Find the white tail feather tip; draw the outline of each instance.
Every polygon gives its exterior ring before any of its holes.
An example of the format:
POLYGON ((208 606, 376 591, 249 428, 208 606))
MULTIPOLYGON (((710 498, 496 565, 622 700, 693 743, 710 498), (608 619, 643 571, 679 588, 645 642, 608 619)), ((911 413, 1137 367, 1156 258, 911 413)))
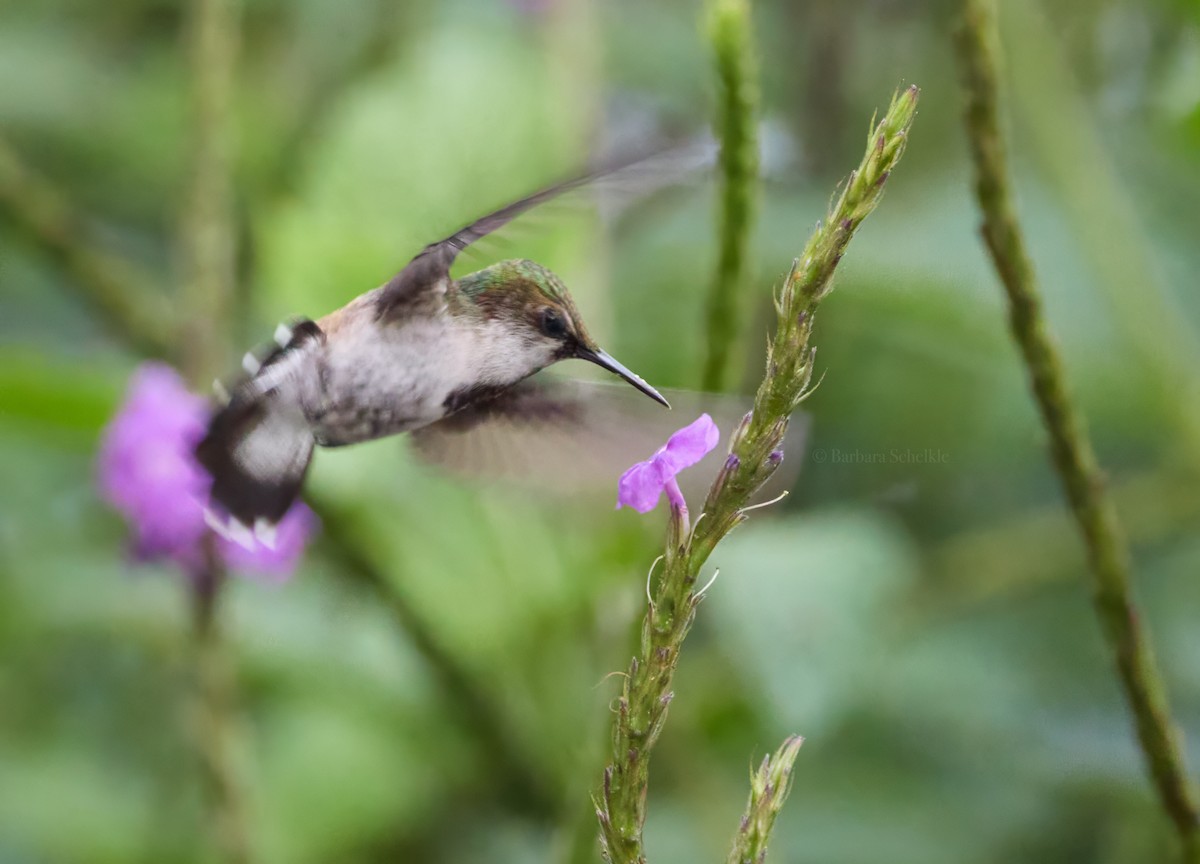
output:
POLYGON ((242 522, 234 518, 224 520, 216 513, 207 507, 204 512, 204 518, 207 525, 216 533, 223 538, 232 542, 251 552, 256 551, 257 545, 255 534, 242 522))
POLYGON ((260 518, 255 521, 254 528, 254 536, 263 546, 272 551, 276 550, 277 536, 277 525, 264 518, 260 518))

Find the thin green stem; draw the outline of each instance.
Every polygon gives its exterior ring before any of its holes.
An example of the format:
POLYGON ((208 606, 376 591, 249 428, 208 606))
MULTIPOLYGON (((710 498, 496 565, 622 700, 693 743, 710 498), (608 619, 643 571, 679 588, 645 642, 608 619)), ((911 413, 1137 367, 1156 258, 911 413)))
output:
POLYGON ((1157 382, 1156 392, 1166 395, 1162 419, 1176 428, 1171 450, 1165 456, 1178 460, 1178 468, 1195 478, 1200 469, 1200 338, 1179 297, 1166 289, 1163 262, 1155 256, 1149 228, 1128 187, 1087 104, 1087 91, 1051 12, 1055 5, 1031 0, 1009 0, 998 22, 1002 40, 1009 33, 1004 52, 1014 96, 1007 109, 1026 132, 1024 160, 1037 170, 1044 190, 1052 195, 1090 273, 1096 296, 1107 306, 1115 338, 1125 347, 1126 363, 1157 382))
MULTIPOLYGON (((184 314, 179 329, 183 370, 193 385, 202 386, 221 370, 226 355, 234 281, 235 218, 232 207, 231 148, 233 125, 230 107, 239 22, 233 0, 192 0, 187 20, 193 117, 189 191, 184 202, 179 234, 184 314)), ((236 685, 216 615, 227 573, 211 537, 202 564, 190 582, 194 627, 197 698, 196 744, 210 799, 213 838, 224 862, 244 864, 254 859, 245 796, 236 756, 237 722, 236 685)))
POLYGON ((183 368, 194 384, 206 384, 222 370, 227 359, 231 306, 235 283, 235 255, 236 235, 232 190, 232 142, 234 134, 231 109, 234 70, 239 34, 236 0, 190 0, 188 29, 192 95, 192 139, 188 188, 180 225, 179 244, 184 314, 181 331, 183 368))
POLYGON ((1164 809, 1175 826, 1183 846, 1185 862, 1200 862, 1200 836, 1196 800, 1172 718, 1163 681, 1133 596, 1129 552, 1082 418, 1069 396, 1060 355, 1049 334, 1034 273, 1012 203, 999 112, 995 10, 991 0, 967 0, 956 44, 966 90, 966 126, 975 164, 977 197, 983 217, 982 234, 1009 301, 1010 327, 1028 371, 1031 388, 1049 436, 1052 458, 1088 552, 1095 610, 1115 661, 1118 677, 1131 711, 1147 769, 1164 809))
POLYGON ((235 681, 221 636, 218 614, 222 588, 227 577, 222 562, 210 543, 206 549, 205 562, 193 576, 188 586, 193 622, 193 646, 194 704, 192 729, 206 789, 212 803, 210 831, 224 861, 234 864, 245 864, 253 859, 247 823, 245 784, 237 761, 236 744, 238 737, 235 681))
POLYGON ((855 231, 880 200, 887 178, 902 155, 919 94, 913 86, 896 94, 884 119, 872 128, 863 162, 845 184, 826 221, 819 226, 794 265, 776 300, 777 327, 768 351, 766 371, 751 411, 732 435, 729 456, 710 489, 702 515, 691 526, 686 508, 672 508, 661 576, 650 584, 650 603, 643 619, 640 649, 631 662, 616 707, 611 758, 595 796, 603 852, 615 864, 640 864, 645 861, 642 841, 651 752, 662 730, 673 694, 670 688, 679 653, 704 593, 695 587, 700 570, 719 541, 747 517, 745 510, 754 492, 773 474, 783 458, 782 447, 790 417, 807 393, 816 350, 809 345, 815 310, 832 288, 832 276, 855 231))
POLYGON ((709 35, 714 52, 719 83, 717 119, 717 132, 721 143, 719 161, 721 176, 719 242, 719 255, 707 307, 707 354, 702 384, 704 390, 720 391, 727 382, 731 361, 741 330, 740 287, 744 283, 749 235, 752 226, 757 186, 758 146, 756 134, 757 94, 757 74, 749 0, 714 0, 710 15, 709 35))

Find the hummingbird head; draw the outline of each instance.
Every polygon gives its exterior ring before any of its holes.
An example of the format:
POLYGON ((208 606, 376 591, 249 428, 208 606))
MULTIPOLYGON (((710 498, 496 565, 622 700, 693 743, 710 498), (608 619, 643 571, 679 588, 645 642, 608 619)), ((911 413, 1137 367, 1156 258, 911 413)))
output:
POLYGON ((506 335, 502 348, 491 349, 504 352, 507 356, 496 360, 510 372, 511 383, 561 360, 575 358, 589 361, 618 375, 637 389, 664 405, 670 407, 666 399, 642 379, 598 346, 589 334, 567 288, 559 277, 545 267, 528 260, 508 260, 459 279, 459 296, 476 310, 489 329, 498 329, 506 335))

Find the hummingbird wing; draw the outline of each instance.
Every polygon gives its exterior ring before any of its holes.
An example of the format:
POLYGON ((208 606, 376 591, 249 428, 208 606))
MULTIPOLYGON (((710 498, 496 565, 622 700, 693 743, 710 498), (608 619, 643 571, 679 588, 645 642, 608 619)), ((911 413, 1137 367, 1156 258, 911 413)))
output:
POLYGON ((570 191, 603 180, 629 180, 630 184, 644 187, 649 185, 649 175, 679 174, 692 169, 681 156, 686 148, 674 148, 619 161, 554 184, 506 205, 468 224, 446 238, 428 245, 420 252, 374 296, 378 316, 383 319, 395 317, 399 312, 424 299, 426 292, 446 283, 449 278, 450 269, 460 252, 535 207, 570 191))
MULTIPOLYGON (((675 430, 703 412, 710 413, 721 432, 721 442, 703 461, 678 476, 685 497, 699 505, 726 457, 729 437, 751 406, 750 398, 686 391, 663 391, 675 409, 666 413, 623 385, 578 380, 540 374, 508 389, 495 398, 471 406, 408 435, 419 457, 456 475, 504 481, 554 494, 574 494, 606 490, 615 495, 618 477, 635 462, 650 458, 675 430)), ((764 500, 792 487, 802 465, 807 416, 795 416, 785 443, 785 462, 755 499, 764 500)))

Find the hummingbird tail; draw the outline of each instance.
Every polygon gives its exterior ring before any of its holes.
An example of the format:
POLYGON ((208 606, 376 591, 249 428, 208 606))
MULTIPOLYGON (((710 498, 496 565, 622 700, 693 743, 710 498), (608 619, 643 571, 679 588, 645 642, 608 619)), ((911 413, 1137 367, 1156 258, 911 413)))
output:
POLYGON ((289 406, 272 393, 256 399, 235 399, 215 414, 205 437, 196 448, 197 458, 212 477, 211 500, 221 514, 251 528, 271 527, 281 520, 298 496, 311 460, 315 442, 311 429, 298 406, 289 406))

